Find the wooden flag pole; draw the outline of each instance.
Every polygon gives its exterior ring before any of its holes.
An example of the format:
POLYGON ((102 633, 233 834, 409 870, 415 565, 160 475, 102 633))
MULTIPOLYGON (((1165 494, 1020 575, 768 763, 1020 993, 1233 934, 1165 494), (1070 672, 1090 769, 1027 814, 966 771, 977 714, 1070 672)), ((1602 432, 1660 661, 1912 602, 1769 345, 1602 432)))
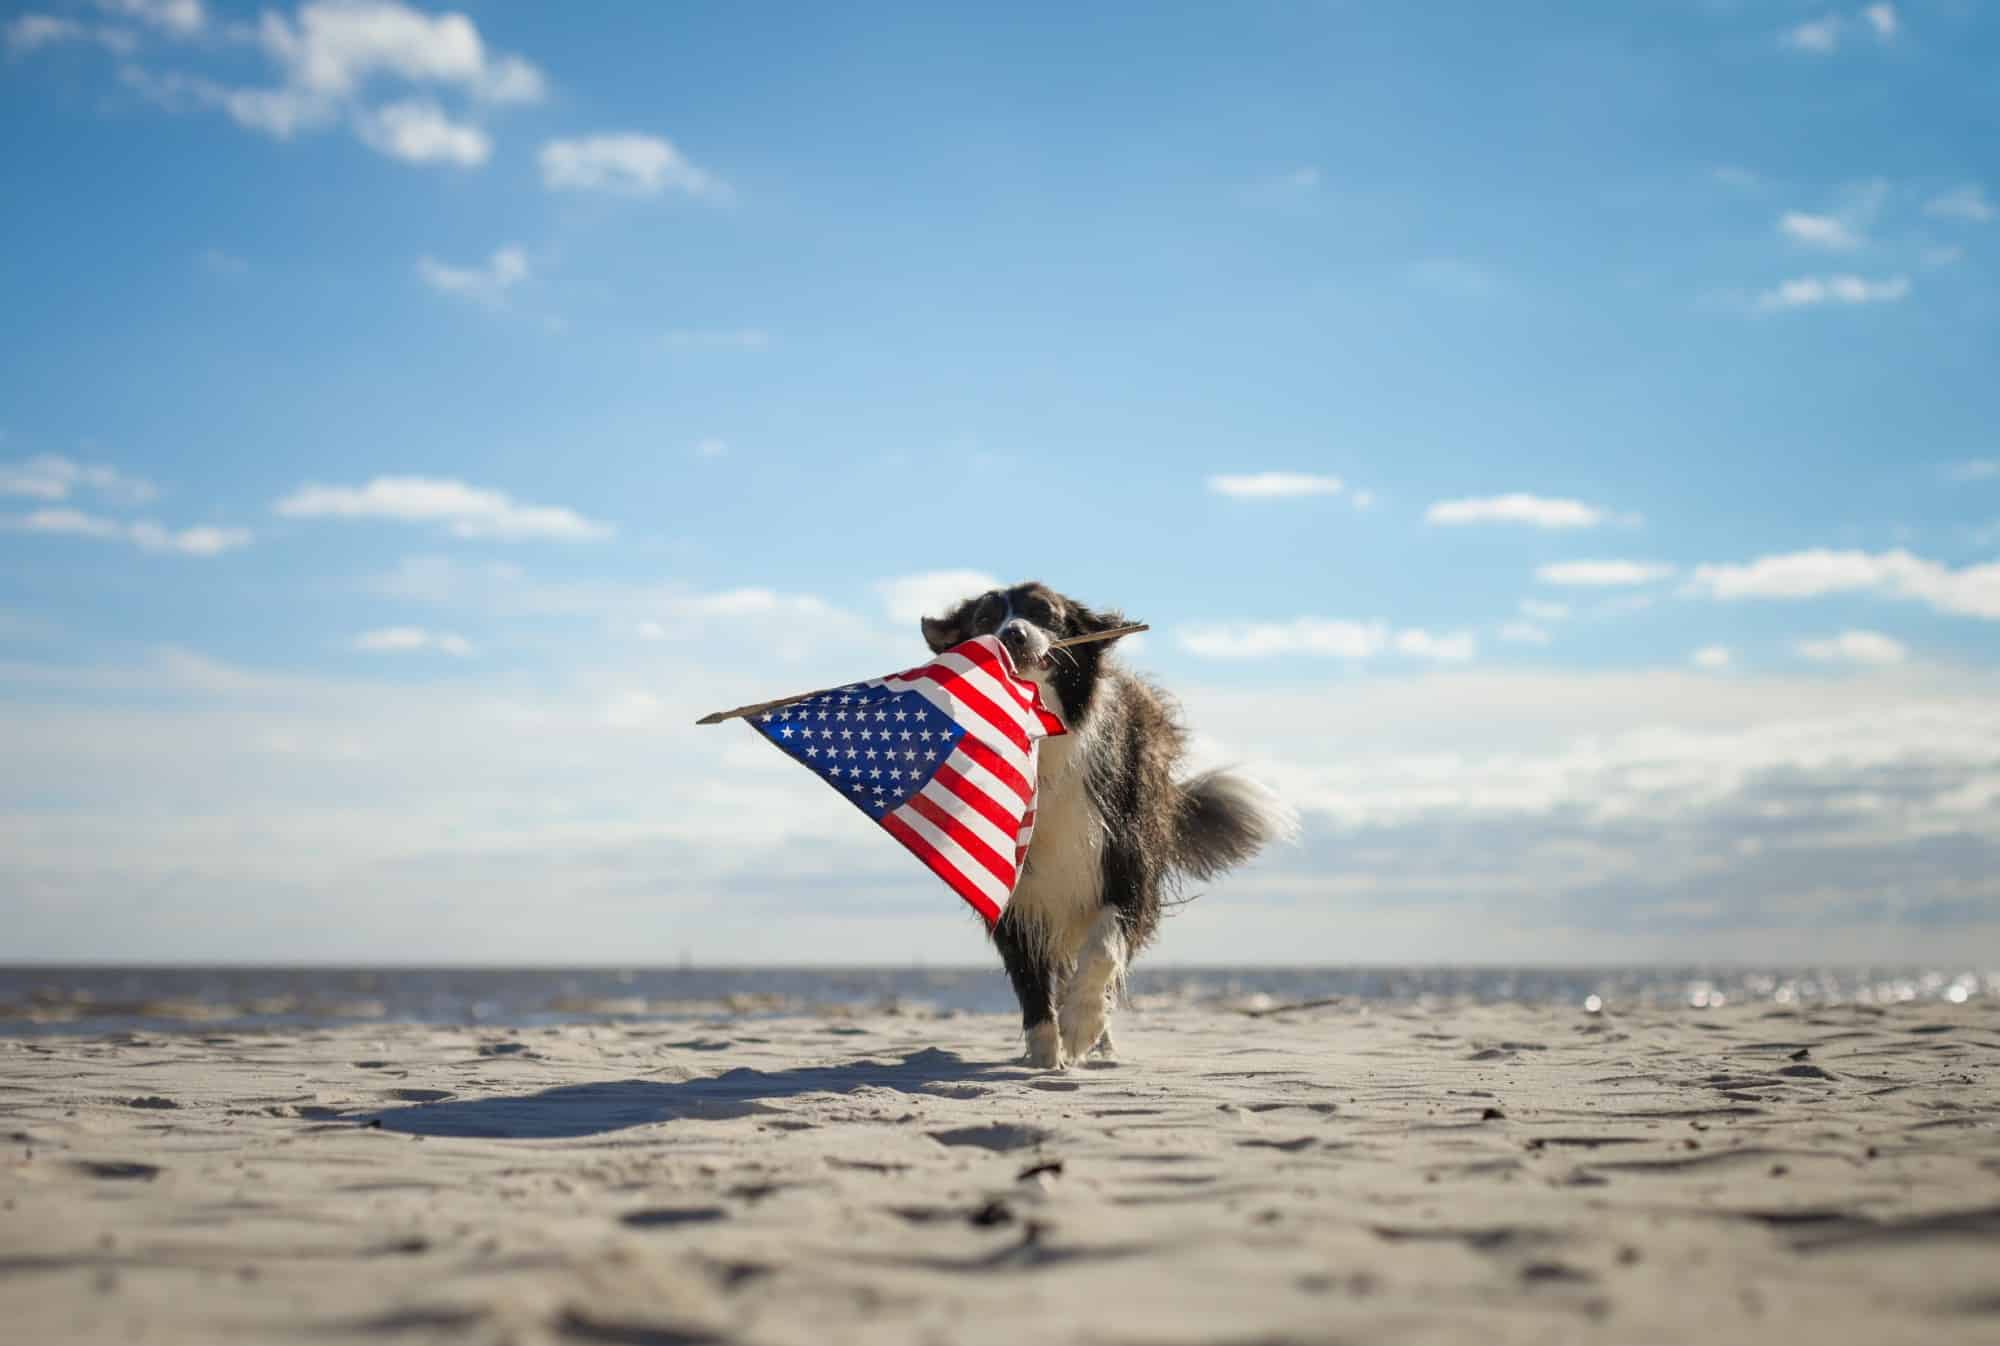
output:
MULTIPOLYGON (((777 699, 710 713, 697 720, 696 725, 710 725, 775 709, 830 692, 839 691, 838 686, 808 691, 777 699)), ((1082 644, 1110 640, 1150 629, 1146 623, 1125 625, 1107 630, 1063 639, 1050 643, 1051 650, 1082 644)))

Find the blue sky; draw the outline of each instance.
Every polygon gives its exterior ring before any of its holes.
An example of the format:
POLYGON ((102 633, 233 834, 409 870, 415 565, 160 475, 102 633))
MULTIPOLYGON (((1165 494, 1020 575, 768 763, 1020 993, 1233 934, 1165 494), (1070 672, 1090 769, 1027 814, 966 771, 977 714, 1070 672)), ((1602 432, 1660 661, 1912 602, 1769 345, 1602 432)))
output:
POLYGON ((1999 447, 2000 189, 2000 17, 1971 4, 1338 5, 800 9, 468 7, 326 2, 259 10, 195 0, 44 0, 0 10, 0 160, 9 188, 0 278, 0 738, 0 905, 19 906, 14 955, 81 958, 977 961, 979 933, 925 873, 747 734, 688 725, 705 709, 896 667, 918 655, 915 615, 989 579, 1037 578, 1155 625, 1131 659, 1183 697, 1204 759, 1246 762, 1305 810, 1305 841, 1218 885, 1170 926, 1159 956, 1178 961, 2000 957, 1999 447))

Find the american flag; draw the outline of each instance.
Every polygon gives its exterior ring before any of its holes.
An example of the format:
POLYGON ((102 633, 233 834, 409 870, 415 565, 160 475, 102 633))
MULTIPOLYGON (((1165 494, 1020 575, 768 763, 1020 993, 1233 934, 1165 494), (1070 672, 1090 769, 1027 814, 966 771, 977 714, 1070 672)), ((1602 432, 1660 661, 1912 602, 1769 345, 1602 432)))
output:
POLYGON ((1025 858, 1034 825, 1038 741, 1066 730, 1041 701, 1038 687, 1017 675, 1010 656, 995 636, 982 636, 955 646, 921 667, 825 692, 752 717, 751 726, 846 797, 922 861, 992 926, 997 923, 1025 858))

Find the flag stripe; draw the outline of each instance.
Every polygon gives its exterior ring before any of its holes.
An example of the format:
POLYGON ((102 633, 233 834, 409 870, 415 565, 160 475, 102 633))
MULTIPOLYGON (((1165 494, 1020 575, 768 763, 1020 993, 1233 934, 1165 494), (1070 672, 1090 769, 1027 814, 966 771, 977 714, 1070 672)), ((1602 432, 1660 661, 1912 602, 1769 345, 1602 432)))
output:
POLYGON ((1033 804, 1035 797, 1034 786, 1009 762, 1003 759, 990 745, 967 736, 958 743, 957 750, 990 774, 1009 790, 1019 797, 1023 804, 1033 804))
POLYGON ((919 794, 927 794, 948 812, 966 820, 966 825, 975 830, 986 843, 1003 856, 1014 850, 1014 816, 996 798, 945 764, 919 794))
POLYGON ((1000 904, 976 886, 943 855, 933 848, 929 842, 899 816, 901 808, 879 820, 884 829, 921 860, 958 895, 978 912, 990 927, 998 923, 1000 913, 1000 904))
POLYGON ((986 782, 997 783, 992 776, 955 751, 937 771, 930 785, 947 790, 985 818, 1012 844, 1018 827, 1014 813, 997 798, 986 782))
POLYGON ((909 799, 907 807, 928 821, 953 843, 961 854, 967 856, 993 876, 1002 885, 1003 893, 1011 891, 1015 877, 1015 867, 1010 858, 1005 858, 960 817, 955 816, 927 793, 921 793, 909 799))
POLYGON ((940 708, 961 724, 973 717, 987 724, 1020 752, 1025 753, 1030 740, 1019 716, 996 702, 975 684, 973 678, 961 675, 953 670, 934 664, 913 671, 909 676, 932 684, 951 704, 940 708))
POLYGON ((892 818, 913 836, 925 843, 930 855, 961 878, 953 887, 963 896, 968 892, 976 892, 987 898, 997 909, 1009 896, 1011 883, 999 879, 978 863, 970 863, 971 857, 946 834, 920 812, 906 804, 882 818, 885 826, 892 818))

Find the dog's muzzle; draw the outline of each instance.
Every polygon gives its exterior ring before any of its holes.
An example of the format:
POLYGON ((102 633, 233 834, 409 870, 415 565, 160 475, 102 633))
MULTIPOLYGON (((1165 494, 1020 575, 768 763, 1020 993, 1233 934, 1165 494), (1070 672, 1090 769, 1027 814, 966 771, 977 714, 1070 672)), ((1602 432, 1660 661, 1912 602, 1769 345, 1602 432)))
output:
POLYGON ((1012 618, 1003 624, 997 634, 1018 669, 1026 671, 1039 667, 1047 656, 1052 638, 1039 627, 1019 618, 1012 618))

